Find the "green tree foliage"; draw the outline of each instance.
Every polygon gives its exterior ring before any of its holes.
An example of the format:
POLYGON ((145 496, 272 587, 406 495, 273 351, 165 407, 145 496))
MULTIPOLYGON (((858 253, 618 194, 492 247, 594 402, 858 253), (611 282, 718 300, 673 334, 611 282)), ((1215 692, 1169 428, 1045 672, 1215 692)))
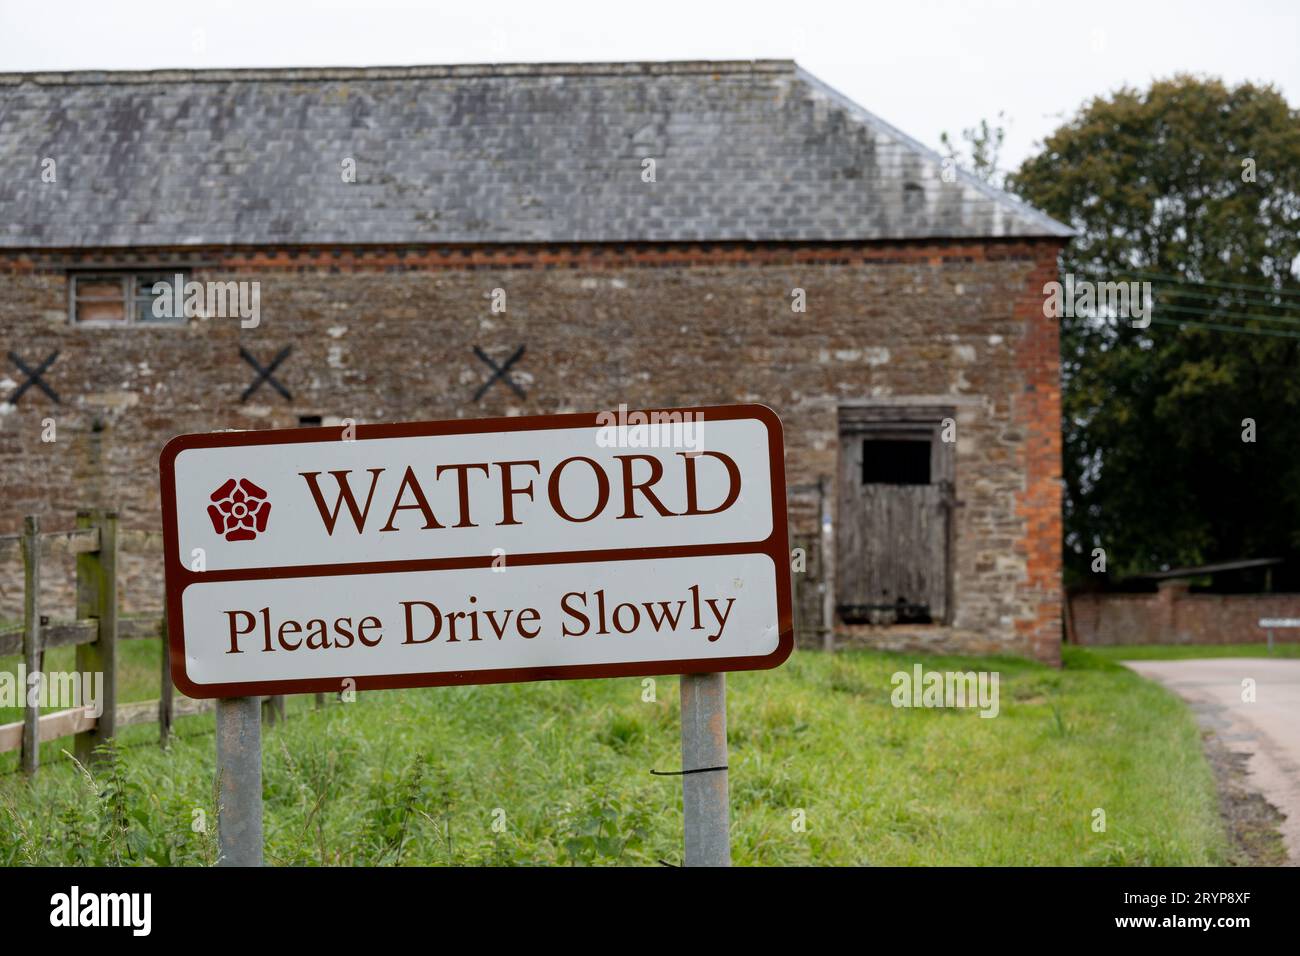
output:
POLYGON ((1075 575, 1089 572, 1093 548, 1105 548, 1109 572, 1122 574, 1174 565, 1281 554, 1300 545, 1300 282, 1295 273, 1300 252, 1300 116, 1274 88, 1181 76, 1156 82, 1145 93, 1127 88, 1087 104, 1051 136, 1007 181, 1008 188, 1080 233, 1063 256, 1063 272, 1095 281, 1149 280, 1155 296, 1150 327, 1136 329, 1130 320, 1085 315, 1061 318, 1066 506, 1066 562, 1075 575), (1243 441, 1244 419, 1255 422, 1255 442, 1243 441))
POLYGON ((1004 114, 999 112, 996 123, 991 125, 987 119, 981 119, 977 127, 963 128, 961 136, 965 148, 957 145, 946 131, 940 133, 940 142, 946 157, 970 169, 972 173, 985 182, 1000 186, 1004 173, 1000 166, 1001 150, 1005 139, 1004 114))

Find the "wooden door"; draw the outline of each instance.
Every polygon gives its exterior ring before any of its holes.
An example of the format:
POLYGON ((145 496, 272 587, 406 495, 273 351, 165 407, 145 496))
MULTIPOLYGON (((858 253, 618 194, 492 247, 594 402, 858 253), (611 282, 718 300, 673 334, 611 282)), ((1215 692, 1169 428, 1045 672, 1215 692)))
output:
POLYGON ((837 538, 836 602, 845 620, 881 623, 928 621, 945 622, 949 614, 950 521, 953 485, 948 481, 950 448, 939 440, 938 429, 927 424, 900 422, 842 429, 837 538))

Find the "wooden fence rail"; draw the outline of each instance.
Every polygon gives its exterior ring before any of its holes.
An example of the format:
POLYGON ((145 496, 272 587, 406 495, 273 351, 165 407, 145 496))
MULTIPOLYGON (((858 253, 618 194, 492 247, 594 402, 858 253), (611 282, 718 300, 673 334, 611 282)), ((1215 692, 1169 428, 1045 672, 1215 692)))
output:
POLYGON ((21 553, 24 573, 23 620, 21 631, 0 634, 0 655, 21 651, 26 678, 17 688, 22 697, 23 720, 19 723, 0 726, 0 752, 21 748, 21 767, 29 777, 38 771, 40 741, 73 734, 75 755, 83 762, 92 759, 94 748, 114 735, 117 720, 116 645, 119 636, 117 588, 118 515, 111 511, 79 511, 75 530, 42 534, 38 516, 26 516, 22 536, 0 538, 0 557, 13 552, 15 544, 21 553), (39 695, 32 693, 31 678, 44 672, 45 651, 58 646, 75 646, 77 675, 102 675, 101 714, 97 717, 87 713, 84 700, 77 700, 82 706, 41 716, 39 695), (73 622, 51 624, 41 605, 41 579, 43 558, 63 554, 76 556, 76 608, 73 622))
MULTIPOLYGON (((79 707, 39 716, 38 722, 40 742, 44 742, 66 736, 84 733, 95 728, 97 719, 79 707)), ((149 700, 116 705, 116 728, 158 722, 162 716, 160 700, 149 700)), ((213 700, 198 700, 182 697, 173 703, 172 718, 208 713, 216 708, 213 700)), ((18 750, 23 747, 24 722, 0 725, 0 753, 18 750)))
MULTIPOLYGON (((21 768, 30 777, 39 770, 39 743, 67 736, 74 736, 73 754, 84 764, 94 759, 94 749, 114 736, 118 728, 156 722, 160 725, 160 743, 166 746, 176 718, 211 712, 215 702, 176 695, 171 679, 166 614, 127 618, 118 617, 118 550, 160 554, 162 537, 155 532, 119 531, 116 512, 80 511, 73 531, 41 532, 38 517, 27 516, 22 535, 0 536, 0 562, 21 555, 24 572, 23 619, 21 627, 0 633, 0 657, 21 655, 27 676, 45 672, 45 652, 56 647, 76 647, 75 670, 78 676, 103 674, 100 716, 87 712, 86 700, 78 696, 78 706, 41 715, 39 700, 32 702, 26 684, 17 688, 22 697, 23 720, 0 726, 0 753, 21 751, 21 768), (118 704, 116 651, 119 640, 162 637, 162 658, 159 699, 118 704), (76 565, 76 604, 71 620, 53 621, 40 601, 42 565, 46 558, 74 556, 76 565)), ((284 697, 263 698, 264 719, 271 724, 284 717, 284 697)), ((315 695, 318 708, 324 701, 324 695, 315 695)))

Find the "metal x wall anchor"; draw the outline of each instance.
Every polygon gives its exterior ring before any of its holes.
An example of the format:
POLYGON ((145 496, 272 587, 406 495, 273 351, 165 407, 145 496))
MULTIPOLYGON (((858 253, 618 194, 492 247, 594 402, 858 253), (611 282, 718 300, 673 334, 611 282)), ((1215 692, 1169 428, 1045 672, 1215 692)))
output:
POLYGON ((8 358, 27 378, 8 396, 7 401, 11 404, 16 406, 26 391, 34 385, 47 395, 56 404, 62 404, 58 394, 42 379, 42 375, 48 370, 60 354, 59 350, 55 350, 33 370, 14 352, 8 352, 8 358))
POLYGON ((272 376, 274 372, 290 354, 293 346, 285 346, 271 361, 265 368, 241 345, 239 351, 242 358, 257 372, 257 376, 251 384, 246 388, 241 397, 241 402, 246 402, 253 393, 265 382, 269 384, 282 396, 287 400, 292 400, 292 394, 272 376))
POLYGON ((500 366, 477 346, 473 348, 474 353, 493 370, 493 375, 478 389, 473 398, 475 402, 479 401, 494 383, 499 379, 504 381, 515 393, 521 399, 526 398, 526 393, 511 377, 508 373, 509 369, 522 357, 525 351, 525 346, 521 346, 500 366))

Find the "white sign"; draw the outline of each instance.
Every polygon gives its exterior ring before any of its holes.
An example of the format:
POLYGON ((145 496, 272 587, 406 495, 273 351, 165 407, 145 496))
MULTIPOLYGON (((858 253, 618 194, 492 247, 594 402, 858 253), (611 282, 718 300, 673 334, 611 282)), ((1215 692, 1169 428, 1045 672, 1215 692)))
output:
POLYGON ((737 670, 777 666, 789 655, 793 639, 781 432, 776 415, 760 405, 395 425, 193 435, 171 441, 161 457, 166 569, 174 681, 190 697, 218 697, 340 689, 737 670))

